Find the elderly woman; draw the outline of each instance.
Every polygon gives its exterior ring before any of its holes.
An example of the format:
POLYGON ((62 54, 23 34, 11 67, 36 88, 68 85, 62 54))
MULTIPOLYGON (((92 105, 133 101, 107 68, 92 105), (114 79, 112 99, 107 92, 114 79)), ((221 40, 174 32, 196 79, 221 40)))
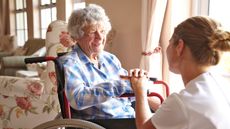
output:
POLYGON ((131 84, 129 81, 120 79, 120 75, 126 75, 129 73, 124 69, 123 69, 120 62, 116 56, 108 52, 104 51, 106 40, 106 36, 111 29, 111 25, 108 17, 105 13, 104 9, 97 5, 91 4, 85 8, 79 10, 75 10, 71 15, 68 22, 68 33, 65 32, 60 36, 63 44, 67 43, 66 46, 72 46, 72 51, 60 59, 63 61, 64 67, 65 76, 66 84, 66 89, 67 97, 69 101, 71 106, 74 110, 73 115, 74 118, 87 119, 130 118, 134 118, 135 114, 134 110, 131 105, 131 98, 120 98, 121 95, 128 92, 132 92, 131 84), (68 38, 68 34, 69 34, 72 39, 68 38))
POLYGON ((181 75, 185 86, 185 89, 178 94, 174 93, 167 98, 154 115, 150 112, 146 95, 147 90, 146 86, 147 80, 143 70, 135 69, 129 72, 133 76, 131 80, 133 89, 136 97, 136 124, 139 129, 230 129, 230 77, 229 73, 225 74, 216 71, 211 67, 218 64, 221 58, 222 51, 230 51, 230 32, 225 31, 220 28, 220 24, 208 17, 197 16, 189 18, 177 26, 169 42, 167 53, 170 71, 181 75))

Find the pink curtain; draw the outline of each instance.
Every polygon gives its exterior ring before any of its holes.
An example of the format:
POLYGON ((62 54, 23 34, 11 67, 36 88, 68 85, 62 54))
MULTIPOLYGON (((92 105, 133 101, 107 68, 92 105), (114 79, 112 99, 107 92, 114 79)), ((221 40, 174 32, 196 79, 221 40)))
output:
POLYGON ((9 34, 9 28, 8 30, 9 26, 9 18, 8 20, 9 15, 7 14, 9 14, 8 7, 8 0, 1 0, 0 3, 0 37, 1 35, 5 35, 9 34))

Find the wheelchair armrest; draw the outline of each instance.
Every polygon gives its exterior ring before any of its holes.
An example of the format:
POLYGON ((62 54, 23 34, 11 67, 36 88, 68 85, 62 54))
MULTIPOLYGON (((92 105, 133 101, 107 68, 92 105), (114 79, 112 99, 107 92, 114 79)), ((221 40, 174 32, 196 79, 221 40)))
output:
POLYGON ((14 55, 13 54, 12 52, 0 52, 0 58, 10 56, 14 55))

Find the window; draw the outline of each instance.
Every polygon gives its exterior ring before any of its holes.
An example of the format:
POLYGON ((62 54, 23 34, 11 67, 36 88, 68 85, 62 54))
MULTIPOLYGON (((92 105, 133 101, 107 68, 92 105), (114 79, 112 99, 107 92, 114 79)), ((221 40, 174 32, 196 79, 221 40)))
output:
MULTIPOLYGON (((230 20, 228 16, 228 13, 230 10, 229 6, 230 2, 229 0, 193 0, 194 8, 195 8, 194 13, 194 15, 204 15, 209 16, 215 19, 221 23, 224 29, 230 31, 230 20)), ((181 76, 170 72, 169 84, 174 86, 176 87, 170 87, 171 89, 170 88, 171 94, 173 91, 177 92, 184 88, 182 81, 181 76)), ((226 69, 225 71, 229 71, 230 73, 230 52, 225 52, 223 57, 219 65, 220 67, 226 69)))
MULTIPOLYGON (((215 19, 221 23, 224 29, 230 31, 230 20, 228 16, 228 13, 230 10, 229 6, 230 2, 229 0, 210 0, 209 3, 209 16, 215 19)), ((229 72, 230 72, 230 52, 225 52, 221 61, 220 62, 220 66, 224 66, 222 67, 229 72)))
POLYGON ((19 46, 23 46, 25 42, 28 38, 28 33, 27 20, 26 5, 26 0, 15 0, 15 5, 16 9, 15 10, 16 21, 16 25, 15 29, 16 27, 17 42, 19 46))
POLYGON ((221 22, 221 23, 225 29, 230 30, 230 20, 228 16, 228 12, 230 12, 230 7, 229 9, 230 1, 228 0, 210 0, 209 3, 209 16, 213 18, 214 18, 220 22, 221 22))
POLYGON ((57 18, 56 4, 56 0, 40 0, 40 11, 41 23, 40 21, 41 25, 41 31, 40 29, 41 34, 41 38, 45 38, 46 36, 46 31, 50 22, 56 20, 57 18))
POLYGON ((74 0, 74 9, 78 9, 83 8, 85 7, 85 3, 84 0, 74 0))

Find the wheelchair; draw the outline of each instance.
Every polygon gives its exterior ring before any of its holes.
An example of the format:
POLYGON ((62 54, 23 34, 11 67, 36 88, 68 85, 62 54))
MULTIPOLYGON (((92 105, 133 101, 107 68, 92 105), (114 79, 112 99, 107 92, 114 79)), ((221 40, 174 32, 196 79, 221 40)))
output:
MULTIPOLYGON (((70 106, 68 101, 66 97, 65 88, 65 81, 63 64, 59 61, 59 58, 65 54, 67 53, 58 53, 58 56, 56 57, 51 56, 37 57, 26 58, 25 61, 26 64, 31 63, 38 63, 50 61, 53 61, 55 65, 56 78, 57 82, 57 86, 58 98, 60 106, 61 112, 61 117, 64 119, 57 119, 50 121, 47 122, 37 126, 33 129, 48 129, 52 127, 54 128, 58 126, 61 127, 77 127, 85 129, 89 128, 94 129, 104 129, 102 128, 111 129, 136 129, 135 118, 105 119, 100 119, 84 120, 74 119, 74 114, 75 110, 70 106)), ((166 98, 169 94, 169 88, 167 84, 165 82, 157 80, 156 78, 151 78, 154 84, 160 84, 165 87, 164 88, 166 92, 166 98)), ((161 104, 164 100, 164 99, 161 95, 155 92, 152 92, 148 93, 148 96, 155 96, 159 98, 161 102, 161 104)), ((126 93, 119 97, 130 97, 134 96, 134 93, 126 93)))

